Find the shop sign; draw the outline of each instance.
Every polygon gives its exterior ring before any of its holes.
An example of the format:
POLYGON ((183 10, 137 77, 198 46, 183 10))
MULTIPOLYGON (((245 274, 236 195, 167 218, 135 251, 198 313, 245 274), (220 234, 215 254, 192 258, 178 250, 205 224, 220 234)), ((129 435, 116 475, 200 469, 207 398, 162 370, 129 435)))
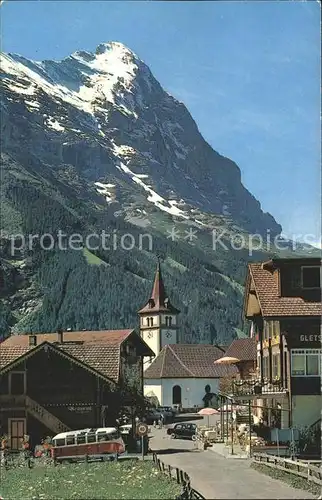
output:
POLYGON ((90 406, 69 406, 67 410, 79 413, 88 413, 92 411, 92 407, 90 406))
POLYGON ((305 335, 307 334, 303 334, 299 336, 299 339, 301 343, 312 342, 321 342, 321 335, 317 334, 311 334, 305 335))

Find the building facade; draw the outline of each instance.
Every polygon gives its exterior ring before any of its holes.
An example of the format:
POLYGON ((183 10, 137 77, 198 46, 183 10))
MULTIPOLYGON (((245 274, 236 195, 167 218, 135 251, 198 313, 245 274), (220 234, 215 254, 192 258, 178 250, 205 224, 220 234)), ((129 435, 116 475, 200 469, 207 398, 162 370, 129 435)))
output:
POLYGON ((200 408, 212 404, 216 405, 216 395, 218 394, 220 378, 232 373, 237 374, 237 367, 217 366, 214 362, 224 354, 224 349, 211 345, 182 344, 180 340, 178 319, 180 311, 173 306, 166 292, 161 271, 160 263, 158 263, 151 295, 146 304, 138 313, 140 321, 140 333, 143 340, 155 353, 155 357, 148 357, 144 359, 144 394, 159 405, 171 406, 176 405, 184 409, 200 408))
POLYGON ((321 425, 321 259, 311 258, 293 258, 291 259, 274 259, 267 262, 249 264, 246 284, 244 309, 245 317, 251 321, 251 336, 255 339, 257 346, 256 375, 250 379, 245 378, 240 384, 236 382, 234 392, 237 397, 254 399, 258 408, 258 415, 270 426, 279 426, 283 428, 295 427, 299 428, 308 427, 314 428, 321 425))
POLYGON ((154 354, 134 330, 118 330, 120 331, 75 332, 29 335, 14 335, 5 340, 0 346, 0 411, 1 435, 8 435, 11 448, 17 450, 22 437, 26 434, 30 436, 32 444, 39 443, 44 437, 53 435, 66 430, 111 425, 115 425, 117 417, 128 408, 135 412, 139 404, 144 404, 143 391, 143 356, 154 354))
POLYGON ((223 377, 236 376, 239 370, 234 366, 221 365, 214 362, 224 355, 224 351, 215 345, 197 344, 174 344, 165 346, 149 366, 144 373, 144 392, 147 397, 156 396, 160 405, 165 406, 177 405, 183 409, 193 409, 211 406, 217 407, 220 381, 223 377))

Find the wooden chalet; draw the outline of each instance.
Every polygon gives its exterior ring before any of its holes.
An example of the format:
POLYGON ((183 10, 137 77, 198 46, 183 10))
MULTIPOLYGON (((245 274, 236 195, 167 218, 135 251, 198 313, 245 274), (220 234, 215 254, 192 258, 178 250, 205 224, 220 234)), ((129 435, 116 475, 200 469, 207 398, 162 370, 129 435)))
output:
POLYGON ((278 425, 283 428, 294 427, 320 427, 321 421, 321 260, 316 258, 295 258, 283 259, 277 258, 266 262, 249 264, 245 291, 244 316, 251 321, 251 337, 255 340, 257 348, 256 366, 257 376, 250 378, 244 377, 242 384, 236 382, 234 392, 237 399, 256 399, 258 406, 276 407, 280 412, 278 422, 271 419, 271 410, 267 410, 265 418, 269 426, 278 425))
POLYGON ((70 429, 115 425, 115 421, 125 407, 131 407, 135 411, 136 404, 143 401, 143 357, 155 355, 134 330, 60 332, 47 334, 13 335, 0 344, 0 435, 9 435, 11 449, 19 449, 21 438, 26 434, 30 436, 32 446, 45 437, 70 429))

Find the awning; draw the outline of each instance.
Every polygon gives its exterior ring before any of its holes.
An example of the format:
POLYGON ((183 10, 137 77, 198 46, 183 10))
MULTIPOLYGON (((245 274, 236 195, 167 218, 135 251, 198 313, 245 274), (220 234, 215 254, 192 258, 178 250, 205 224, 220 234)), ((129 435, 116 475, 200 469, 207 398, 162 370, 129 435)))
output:
POLYGON ((237 358, 233 357, 227 357, 225 356, 215 361, 214 364, 235 364, 241 361, 237 358))

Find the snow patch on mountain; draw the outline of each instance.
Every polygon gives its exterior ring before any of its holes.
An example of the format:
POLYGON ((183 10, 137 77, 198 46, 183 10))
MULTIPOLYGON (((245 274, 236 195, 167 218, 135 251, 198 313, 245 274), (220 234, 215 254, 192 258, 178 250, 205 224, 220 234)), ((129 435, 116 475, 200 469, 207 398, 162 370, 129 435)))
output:
POLYGON ((95 182, 94 184, 96 187, 97 192, 101 195, 103 195, 108 203, 116 200, 115 191, 115 189, 116 185, 114 184, 109 183, 95 182))
POLYGON ((132 180, 142 187, 149 194, 146 200, 152 203, 161 210, 167 212, 172 215, 173 215, 187 219, 189 217, 182 210, 172 204, 164 198, 157 193, 152 187, 147 185, 143 182, 141 177, 130 170, 126 165, 121 162, 117 168, 121 170, 125 173, 130 176, 132 180))
POLYGON ((135 111, 135 102, 132 91, 134 85, 133 83, 138 69, 137 60, 131 51, 121 44, 112 42, 98 46, 96 55, 90 53, 78 52, 60 62, 45 62, 29 61, 18 55, 3 55, 1 59, 1 70, 7 76, 9 90, 26 95, 33 95, 38 87, 87 113, 95 115, 95 108, 94 101, 98 99, 102 104, 103 108, 106 101, 119 106, 125 113, 137 115, 135 111), (70 90, 65 83, 61 75, 60 71, 66 74, 69 66, 70 72, 70 81, 75 80, 78 73, 80 81, 84 80, 84 85, 79 86, 78 90, 70 90), (25 84, 11 83, 9 76, 22 80, 25 84), (75 67, 75 62, 80 68, 75 67))
POLYGON ((25 100, 25 103, 28 107, 36 109, 40 109, 40 106, 38 102, 36 101, 31 101, 25 100))
POLYGON ((65 131, 65 127, 62 126, 56 119, 52 117, 48 117, 48 118, 46 121, 47 126, 48 126, 54 130, 58 131, 59 132, 65 131))

